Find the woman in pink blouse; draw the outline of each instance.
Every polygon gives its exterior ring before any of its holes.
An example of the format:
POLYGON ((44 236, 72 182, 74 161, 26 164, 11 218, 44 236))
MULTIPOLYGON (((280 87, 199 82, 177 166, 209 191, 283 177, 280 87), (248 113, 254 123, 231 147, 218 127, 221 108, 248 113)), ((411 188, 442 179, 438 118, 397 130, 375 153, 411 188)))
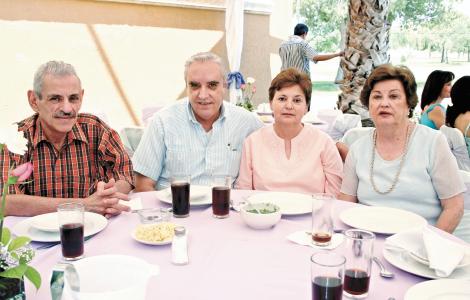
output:
POLYGON ((272 81, 269 90, 270 105, 273 112, 275 122, 256 131, 247 138, 244 143, 239 176, 235 185, 239 189, 246 189, 308 193, 326 193, 337 195, 341 186, 342 174, 342 161, 334 142, 328 135, 308 124, 302 124, 301 119, 307 113, 311 98, 312 86, 309 76, 291 68, 280 72, 272 81))

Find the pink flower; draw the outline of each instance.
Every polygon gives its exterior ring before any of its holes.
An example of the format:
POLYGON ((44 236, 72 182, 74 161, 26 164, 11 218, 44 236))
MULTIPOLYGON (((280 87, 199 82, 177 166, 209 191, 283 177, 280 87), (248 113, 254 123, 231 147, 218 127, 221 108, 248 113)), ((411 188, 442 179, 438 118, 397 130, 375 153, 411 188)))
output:
POLYGON ((13 170, 11 171, 11 175, 13 176, 17 176, 18 178, 17 182, 20 183, 27 179, 31 174, 33 170, 33 165, 29 162, 22 164, 17 167, 13 170))

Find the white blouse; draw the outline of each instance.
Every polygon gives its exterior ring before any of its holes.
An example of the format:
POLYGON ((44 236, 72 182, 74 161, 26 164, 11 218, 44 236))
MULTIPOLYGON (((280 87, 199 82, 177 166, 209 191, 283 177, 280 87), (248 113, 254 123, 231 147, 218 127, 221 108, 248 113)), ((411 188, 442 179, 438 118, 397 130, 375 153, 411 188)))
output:
MULTIPOLYGON (((344 166, 344 175, 341 189, 342 193, 353 196, 357 196, 359 202, 368 205, 393 207, 416 213, 424 217, 431 224, 435 224, 442 210, 440 199, 446 199, 464 192, 466 188, 458 172, 457 163, 449 148, 445 138, 440 132, 417 124, 409 140, 408 151, 397 185, 389 194, 382 195, 375 192, 370 181, 370 169, 373 140, 373 130, 355 142, 351 147, 344 166)), ((383 160, 376 150, 374 168, 374 181, 379 191, 386 191, 390 187, 399 168, 401 157, 391 161, 383 160)))

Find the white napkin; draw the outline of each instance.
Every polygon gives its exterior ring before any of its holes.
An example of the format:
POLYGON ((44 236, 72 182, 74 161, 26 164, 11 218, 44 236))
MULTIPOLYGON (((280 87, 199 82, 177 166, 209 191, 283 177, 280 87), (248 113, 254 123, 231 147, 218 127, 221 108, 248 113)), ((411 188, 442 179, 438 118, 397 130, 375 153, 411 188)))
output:
POLYGON ((440 277, 448 277, 462 260, 465 254, 464 247, 425 226, 423 230, 422 237, 429 261, 429 267, 435 270, 436 275, 440 277))
POLYGON ((343 234, 334 234, 332 237, 330 245, 326 246, 318 246, 314 244, 313 243, 311 236, 307 234, 305 230, 301 231, 298 231, 291 234, 287 236, 287 239, 295 243, 305 246, 309 246, 313 248, 320 249, 325 249, 329 250, 334 249, 340 245, 343 242, 344 238, 343 234))
POLYGON ((448 277, 453 271, 463 258, 465 253, 464 247, 456 242, 448 238, 444 232, 437 232, 427 227, 413 229, 408 231, 401 232, 387 238, 385 243, 385 247, 390 246, 399 248, 405 251, 421 254, 421 249, 425 249, 427 253, 429 262, 429 267, 434 270, 437 276, 442 277, 448 277))
POLYGON ((130 208, 132 212, 135 211, 140 210, 143 208, 141 198, 139 197, 135 197, 137 198, 132 198, 127 201, 125 200, 119 200, 119 204, 124 205, 130 207, 130 208))

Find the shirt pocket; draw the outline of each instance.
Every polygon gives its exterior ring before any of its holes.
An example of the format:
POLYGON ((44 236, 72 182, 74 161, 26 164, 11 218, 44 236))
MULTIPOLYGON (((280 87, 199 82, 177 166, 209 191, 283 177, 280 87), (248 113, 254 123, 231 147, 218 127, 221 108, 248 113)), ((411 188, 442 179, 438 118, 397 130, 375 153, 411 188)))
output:
POLYGON ((228 173, 234 180, 238 175, 239 171, 242 152, 242 149, 241 144, 237 146, 232 146, 228 148, 227 161, 227 165, 228 173))
POLYGON ((192 159, 189 151, 183 150, 183 147, 179 148, 174 148, 168 149, 165 164, 165 169, 169 176, 172 176, 172 174, 177 174, 182 175, 186 174, 189 175, 191 160, 192 159))

